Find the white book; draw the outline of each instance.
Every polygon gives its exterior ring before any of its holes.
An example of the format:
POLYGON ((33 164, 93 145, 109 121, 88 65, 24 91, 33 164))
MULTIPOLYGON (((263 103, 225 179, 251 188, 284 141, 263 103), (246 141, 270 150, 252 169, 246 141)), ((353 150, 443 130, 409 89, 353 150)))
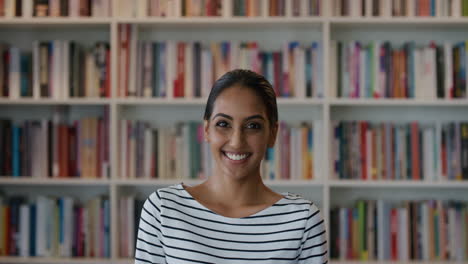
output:
POLYGON ((25 257, 29 256, 30 247, 30 224, 29 226, 30 220, 30 206, 27 204, 24 204, 20 205, 20 211, 19 216, 20 220, 19 227, 19 255, 23 257, 25 257))
MULTIPOLYGON (((269 0, 260 0, 261 2, 260 1, 261 16, 264 17, 268 17, 269 15, 269 0)), ((230 1, 226 1, 224 2, 228 2, 230 1)))
POLYGON ((90 5, 91 11, 91 16, 94 17, 101 17, 102 3, 103 0, 95 0, 91 1, 91 7, 90 5))
POLYGON ((33 1, 31 0, 23 0, 22 3, 22 17, 25 18, 31 18, 33 14, 33 1))
POLYGON ((13 18, 15 16, 16 4, 16 0, 5 0, 4 5, 4 13, 6 18, 13 18))
POLYGON ((128 178, 127 169, 128 154, 127 143, 128 135, 127 130, 127 123, 128 121, 124 119, 120 121, 120 160, 120 177, 121 179, 128 178))
POLYGON ((81 0, 69 0, 69 13, 68 11, 69 17, 79 17, 80 3, 81 0))
POLYGON ((372 7, 373 9, 372 2, 374 1, 370 0, 364 0, 366 1, 365 4, 365 16, 367 17, 371 17, 372 15, 372 7))
POLYGON ((451 16, 455 18, 459 18, 461 17, 462 7, 461 0, 452 0, 451 15, 451 16))
POLYGON ((385 1, 381 1, 380 4, 382 9, 381 10, 381 16, 384 17, 391 17, 392 13, 392 1, 388 0, 383 0, 385 1))
POLYGON ((415 98, 423 98, 422 87, 424 85, 423 81, 423 77, 421 71, 423 69, 422 50, 419 48, 415 48, 417 49, 414 49, 414 72, 415 92, 415 98))
POLYGON ((44 196, 38 196, 36 202, 36 235, 35 239, 36 249, 36 256, 41 257, 46 257, 46 243, 45 243, 47 235, 46 230, 46 223, 49 216, 47 210, 48 198, 44 196))
POLYGON ((285 1, 285 16, 288 17, 292 17, 292 2, 294 1, 285 1))
POLYGON ((16 99, 20 98, 20 70, 21 72, 20 66, 21 62, 19 61, 21 60, 20 56, 20 51, 18 47, 10 47, 10 51, 9 84, 9 98, 12 99, 16 99))
POLYGON ((314 175, 315 179, 319 180, 324 178, 323 177, 322 172, 324 171, 322 167, 323 165, 323 154, 322 156, 323 150, 323 121, 321 120, 315 120, 313 123, 313 138, 314 146, 313 144, 314 160, 314 175))
POLYGON ((408 0, 406 1, 407 3, 407 15, 408 17, 412 17, 416 16, 415 0, 408 0))
POLYGON ((425 67, 427 71, 428 72, 425 72, 426 89, 425 93, 428 98, 432 99, 436 99, 437 97, 437 89, 436 85, 437 85, 436 63, 436 53, 435 48, 429 47, 425 49, 425 63, 426 63, 425 67))
POLYGON ((305 17, 308 16, 309 8, 310 1, 308 0, 300 0, 300 15, 301 17, 305 17))
POLYGON ((298 46, 294 49, 293 54, 294 55, 295 73, 294 72, 296 82, 295 91, 295 97, 298 98, 305 98, 306 85, 305 84, 305 67, 304 69, 305 62, 304 57, 305 59, 305 54, 303 48, 298 46))
POLYGON ((184 77, 184 97, 187 99, 192 99, 194 96, 194 85, 193 87, 194 80, 193 76, 194 72, 193 73, 193 68, 194 60, 193 62, 194 48, 194 43, 192 42, 186 42, 185 47, 185 61, 184 68, 185 66, 184 72, 185 76, 184 77))
POLYGON ((408 228, 409 224, 408 212, 406 208, 399 208, 398 211, 398 229, 399 227, 398 234, 398 256, 400 261, 408 261, 409 259, 409 232, 408 228))
POLYGON ((147 13, 149 9, 148 2, 148 0, 139 0, 137 3, 138 7, 137 8, 137 17, 142 18, 147 17, 147 13))
POLYGON ((460 246, 459 245, 456 240, 457 235, 456 218, 456 212, 455 208, 451 207, 449 207, 448 212, 448 235, 447 240, 449 244, 448 246, 449 250, 450 257, 451 260, 455 260, 456 253, 456 249, 460 246))
POLYGON ((181 1, 183 0, 174 0, 171 2, 173 2, 170 6, 174 7, 173 8, 173 16, 177 18, 180 17, 181 17, 182 5, 181 1))
POLYGON ((351 16, 353 17, 357 17, 361 16, 362 5, 362 1, 361 0, 357 0, 359 1, 356 1, 352 4, 350 4, 351 8, 351 16))
POLYGON ((95 87, 94 86, 94 81, 93 83, 94 77, 94 72, 95 74, 94 67, 95 67, 94 62, 94 57, 92 53, 86 52, 85 57, 85 97, 93 97, 95 87))
POLYGON ((128 97, 135 97, 137 92, 136 81, 137 71, 136 73, 137 65, 137 47, 138 41, 137 36, 138 34, 136 25, 131 25, 131 33, 129 49, 130 55, 130 64, 128 86, 128 97))
POLYGON ((61 256, 66 257, 71 257, 72 255, 72 245, 74 226, 74 222, 75 220, 73 216, 73 198, 69 197, 64 197, 63 200, 64 206, 63 225, 64 239, 63 243, 62 254, 61 256))
POLYGON ((135 229, 134 231, 135 221, 135 217, 134 219, 135 211, 135 196, 131 195, 132 196, 127 197, 126 201, 127 203, 127 216, 126 214, 128 226, 127 229, 127 237, 128 241, 127 246, 126 252, 127 250, 127 256, 132 256, 134 252, 135 238, 134 240, 135 229))
POLYGON ((442 17, 443 15, 442 10, 443 12, 442 7, 442 2, 447 2, 447 0, 435 0, 435 17, 442 17))

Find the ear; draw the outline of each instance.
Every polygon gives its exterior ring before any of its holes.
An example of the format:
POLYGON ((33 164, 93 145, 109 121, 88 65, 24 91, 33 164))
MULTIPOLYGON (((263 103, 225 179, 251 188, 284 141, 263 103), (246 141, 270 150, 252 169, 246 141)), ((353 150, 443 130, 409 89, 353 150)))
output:
POLYGON ((207 142, 209 142, 209 122, 208 120, 204 120, 204 140, 207 142))
POLYGON ((270 132, 270 136, 268 142, 268 147, 270 148, 274 147, 277 136, 278 130, 278 126, 279 128, 278 122, 274 122, 276 123, 272 125, 270 132))

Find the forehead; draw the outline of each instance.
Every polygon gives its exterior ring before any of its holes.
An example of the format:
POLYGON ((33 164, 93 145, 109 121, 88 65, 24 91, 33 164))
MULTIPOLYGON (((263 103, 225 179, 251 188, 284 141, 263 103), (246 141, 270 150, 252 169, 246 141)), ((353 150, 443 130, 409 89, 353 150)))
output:
POLYGON ((238 86, 234 86, 225 89, 217 98, 214 104, 213 110, 213 114, 219 113, 221 112, 233 116, 247 116, 255 114, 260 114, 266 117, 266 108, 263 101, 252 89, 238 86))

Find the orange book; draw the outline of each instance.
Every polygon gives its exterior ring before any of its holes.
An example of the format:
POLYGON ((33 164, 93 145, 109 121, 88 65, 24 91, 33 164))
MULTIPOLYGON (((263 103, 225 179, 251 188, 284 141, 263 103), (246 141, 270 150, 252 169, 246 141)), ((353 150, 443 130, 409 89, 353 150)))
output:
POLYGON ((269 16, 276 16, 277 14, 277 0, 268 0, 270 1, 269 10, 269 16))
POLYGON ((421 179, 420 175, 419 152, 419 126, 417 121, 411 123, 411 152, 412 172, 413 180, 419 180, 421 179))

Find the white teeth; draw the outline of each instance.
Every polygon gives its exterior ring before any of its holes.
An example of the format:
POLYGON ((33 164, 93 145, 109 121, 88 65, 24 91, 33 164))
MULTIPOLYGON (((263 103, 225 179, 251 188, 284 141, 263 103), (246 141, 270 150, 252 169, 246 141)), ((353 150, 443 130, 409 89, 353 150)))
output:
POLYGON ((224 153, 226 154, 226 155, 229 159, 238 161, 244 159, 249 155, 247 154, 240 155, 234 154, 224 153))

